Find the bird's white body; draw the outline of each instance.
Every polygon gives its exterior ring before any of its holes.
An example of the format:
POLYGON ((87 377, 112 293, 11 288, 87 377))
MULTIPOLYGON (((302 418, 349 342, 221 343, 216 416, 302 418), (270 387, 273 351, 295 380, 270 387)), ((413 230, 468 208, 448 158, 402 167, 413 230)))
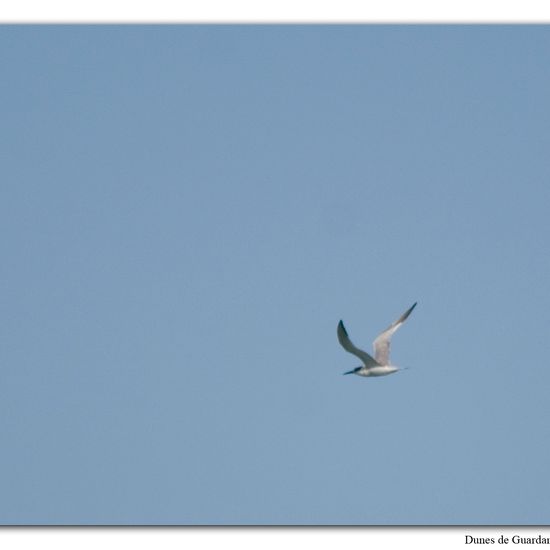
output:
POLYGON ((389 355, 391 338, 393 334, 403 323, 408 317, 417 304, 415 302, 398 320, 393 323, 376 338, 373 343, 374 353, 374 358, 364 351, 356 347, 350 340, 342 321, 339 322, 337 330, 338 339, 343 348, 361 359, 363 363, 363 365, 343 374, 354 374, 365 377, 376 376, 385 376, 396 372, 403 369, 390 364, 389 355))
POLYGON ((376 366, 368 368, 363 366, 358 368, 358 370, 353 371, 353 374, 366 377, 371 376, 383 376, 391 374, 401 369, 395 366, 389 365, 383 366, 376 366))

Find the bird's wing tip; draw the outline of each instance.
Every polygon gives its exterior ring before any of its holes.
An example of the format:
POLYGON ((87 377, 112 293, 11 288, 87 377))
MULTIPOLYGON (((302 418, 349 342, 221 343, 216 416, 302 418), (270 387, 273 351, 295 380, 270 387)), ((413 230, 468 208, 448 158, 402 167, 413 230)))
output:
POLYGON ((404 322, 412 312, 416 306, 418 302, 415 302, 402 316, 397 322, 398 323, 400 322, 404 322))

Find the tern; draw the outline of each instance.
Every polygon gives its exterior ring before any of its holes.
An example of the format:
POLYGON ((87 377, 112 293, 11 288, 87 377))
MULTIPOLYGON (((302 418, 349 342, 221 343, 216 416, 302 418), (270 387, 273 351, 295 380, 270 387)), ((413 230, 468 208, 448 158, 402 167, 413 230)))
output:
POLYGON ((363 365, 343 374, 354 374, 365 377, 372 376, 382 376, 392 374, 402 369, 391 364, 389 360, 391 337, 406 320, 417 304, 416 301, 410 308, 376 338, 373 343, 374 354, 374 358, 364 351, 356 347, 351 341, 341 319, 338 325, 337 332, 338 340, 344 349, 358 357, 363 363, 363 365))

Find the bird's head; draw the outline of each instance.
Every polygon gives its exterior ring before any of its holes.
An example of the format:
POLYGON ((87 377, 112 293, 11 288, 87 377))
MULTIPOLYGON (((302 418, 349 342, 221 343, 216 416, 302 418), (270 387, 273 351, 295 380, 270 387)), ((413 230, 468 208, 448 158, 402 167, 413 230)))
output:
POLYGON ((357 371, 361 370, 362 366, 360 366, 350 371, 343 373, 345 375, 351 374, 355 374, 357 371))

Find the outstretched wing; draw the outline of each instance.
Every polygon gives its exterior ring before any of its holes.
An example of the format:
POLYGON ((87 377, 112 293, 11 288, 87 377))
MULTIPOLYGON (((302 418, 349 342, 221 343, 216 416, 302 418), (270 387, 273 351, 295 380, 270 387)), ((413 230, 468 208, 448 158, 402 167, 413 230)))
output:
POLYGON ((386 329, 374 340, 373 345, 376 361, 382 365, 390 365, 389 359, 391 338, 395 331, 403 324, 418 303, 415 302, 403 315, 386 329))
POLYGON ((338 339, 343 348, 350 353, 354 354, 363 362, 366 367, 370 367, 378 365, 377 361, 366 352, 354 346, 350 339, 344 326, 341 320, 338 325, 337 332, 338 339))

